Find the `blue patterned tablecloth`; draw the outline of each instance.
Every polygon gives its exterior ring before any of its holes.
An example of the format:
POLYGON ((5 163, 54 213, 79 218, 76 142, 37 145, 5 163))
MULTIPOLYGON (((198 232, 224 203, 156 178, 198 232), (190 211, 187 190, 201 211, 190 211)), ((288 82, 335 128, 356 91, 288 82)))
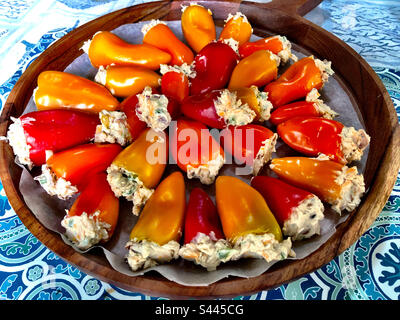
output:
MULTIPOLYGON (((250 296, 239 296, 234 299, 280 299, 301 300, 324 299, 331 300, 354 299, 383 299, 400 300, 400 181, 399 177, 384 209, 372 226, 359 240, 342 254, 318 270, 295 281, 272 290, 259 292, 250 296)), ((98 299, 159 299, 138 293, 129 292, 96 279, 71 266, 45 247, 28 231, 10 206, 2 186, 0 184, 0 299, 37 300, 98 299)), ((147 1, 121 0, 116 1, 102 0, 0 0, 0 106, 3 106, 13 86, 30 63, 55 41, 77 27, 99 16, 121 8, 147 1)), ((325 0, 305 17, 338 36, 351 46, 367 60, 381 78, 393 100, 398 116, 400 111, 400 0, 358 0, 354 1, 336 0, 325 0)))

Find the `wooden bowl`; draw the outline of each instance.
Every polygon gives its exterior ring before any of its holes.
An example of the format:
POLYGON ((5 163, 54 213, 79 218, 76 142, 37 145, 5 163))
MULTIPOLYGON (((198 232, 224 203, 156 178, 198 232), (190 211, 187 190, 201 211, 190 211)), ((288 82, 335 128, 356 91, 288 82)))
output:
MULTIPOLYGON (((345 250, 365 232, 380 213, 390 194, 396 179, 400 164, 400 131, 397 116, 390 97, 383 84, 369 65, 349 46, 328 32, 300 17, 321 2, 317 0, 276 0, 267 4, 244 2, 212 1, 197 1, 212 10, 216 23, 221 26, 228 13, 239 11, 244 13, 249 19, 257 35, 277 34, 284 35, 293 43, 313 53, 318 57, 332 61, 336 74, 341 80, 350 96, 354 97, 354 103, 364 121, 367 131, 372 136, 364 177, 368 191, 358 209, 350 214, 347 220, 338 227, 334 235, 316 251, 304 259, 279 262, 262 275, 251 279, 232 277, 222 280, 208 286, 185 286, 172 282, 153 272, 137 277, 130 277, 114 270, 98 250, 93 250, 89 253, 81 254, 63 242, 59 235, 48 230, 38 221, 25 204, 17 186, 22 170, 15 164, 12 150, 6 142, 0 142, 0 176, 6 193, 11 205, 30 232, 45 245, 63 259, 95 277, 125 289, 150 295, 175 298, 192 297, 228 297, 248 294, 272 288, 293 280, 317 269, 330 261, 345 250)), ((52 45, 35 60, 22 75, 11 92, 2 111, 0 125, 0 135, 5 136, 10 122, 10 116, 20 116, 28 102, 36 85, 37 76, 44 70, 62 70, 82 53, 78 48, 98 30, 112 30, 123 24, 153 19, 168 20, 179 20, 181 15, 181 4, 189 2, 171 1, 160 1, 131 7, 107 14, 76 29, 52 45)))

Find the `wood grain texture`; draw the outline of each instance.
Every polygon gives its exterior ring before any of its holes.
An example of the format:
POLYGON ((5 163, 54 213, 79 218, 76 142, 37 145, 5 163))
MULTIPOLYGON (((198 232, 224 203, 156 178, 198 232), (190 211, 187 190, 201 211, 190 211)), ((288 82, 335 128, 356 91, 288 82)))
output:
MULTIPOLYGON (((248 17, 257 35, 276 34, 285 35, 292 42, 322 58, 332 61, 336 74, 344 83, 348 91, 354 96, 368 132, 372 137, 365 175, 366 184, 369 190, 358 209, 350 214, 349 219, 338 227, 336 233, 320 248, 305 259, 279 262, 264 274, 250 279, 231 277, 205 287, 199 286, 191 287, 183 286, 167 280, 153 271, 141 277, 130 277, 115 271, 108 263, 104 256, 97 249, 85 254, 80 254, 64 243, 59 235, 45 229, 26 206, 18 189, 18 184, 21 170, 14 162, 14 156, 10 147, 3 141, 0 146, 0 176, 10 203, 22 221, 35 237, 64 260, 93 276, 128 290, 155 296, 165 296, 173 298, 202 297, 230 297, 252 293, 275 287, 293 280, 315 270, 333 259, 356 241, 368 228, 380 213, 393 187, 400 165, 400 130, 396 113, 389 95, 379 78, 368 64, 350 47, 330 33, 302 18, 297 14, 304 14, 321 1, 314 0, 277 1, 264 5, 255 3, 236 1, 197 1, 212 10, 215 19, 220 26, 228 13, 241 11, 248 17)), ((36 85, 36 78, 43 70, 62 70, 83 52, 78 48, 98 30, 111 30, 123 24, 152 19, 171 20, 180 19, 181 4, 188 4, 190 1, 162 1, 135 6, 117 11, 94 20, 76 29, 52 45, 30 65, 13 88, 3 109, 0 120, 0 135, 5 135, 10 122, 10 116, 18 117, 24 109, 36 85)))

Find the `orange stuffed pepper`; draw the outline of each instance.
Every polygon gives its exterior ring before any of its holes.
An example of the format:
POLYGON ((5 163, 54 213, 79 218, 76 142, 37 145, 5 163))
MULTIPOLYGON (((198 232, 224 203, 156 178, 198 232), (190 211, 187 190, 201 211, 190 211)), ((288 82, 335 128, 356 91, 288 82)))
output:
POLYGON ((227 40, 232 39, 238 42, 239 46, 246 42, 250 40, 253 30, 246 16, 242 12, 238 12, 233 15, 229 14, 226 20, 223 28, 219 37, 219 40, 227 40))
POLYGON ((275 107, 277 107, 299 99, 304 98, 312 94, 317 90, 321 89, 328 80, 329 76, 334 73, 331 67, 331 63, 327 61, 322 61, 311 56, 299 60, 292 65, 276 80, 268 84, 263 90, 269 94, 269 99, 275 107))
POLYGON ((114 95, 118 97, 125 98, 143 91, 146 87, 159 88, 160 75, 154 71, 142 67, 130 66, 112 66, 100 67, 95 77, 95 81, 105 86, 114 95))
POLYGON ((168 158, 168 137, 164 132, 158 133, 149 127, 140 134, 138 138, 127 147, 115 158, 107 169, 107 179, 114 193, 118 197, 124 197, 129 201, 133 201, 133 214, 139 215, 140 211, 143 206, 153 193, 155 188, 161 179, 165 169, 168 158))
POLYGON ((43 71, 38 77, 37 81, 38 85, 34 92, 33 97, 38 110, 67 108, 80 109, 85 111, 97 113, 103 110, 113 111, 117 109, 119 102, 104 86, 85 78, 69 73, 57 71, 43 71))
POLYGON ((290 238, 284 240, 281 229, 276 219, 269 209, 267 204, 262 195, 256 190, 238 178, 229 176, 219 176, 216 182, 216 201, 218 212, 220 216, 224 234, 228 240, 232 243, 234 252, 229 255, 230 260, 236 260, 249 257, 254 258, 262 258, 268 262, 281 260, 294 255, 290 238))
POLYGON ((128 252, 126 259, 130 267, 134 271, 144 269, 179 258, 180 240, 183 229, 186 200, 184 179, 182 174, 178 171, 171 174, 161 182, 145 205, 139 218, 131 232, 129 241, 126 245, 128 252))
POLYGON ((195 52, 199 52, 203 47, 212 41, 216 40, 216 32, 215 25, 213 20, 211 11, 198 4, 191 4, 188 6, 183 6, 182 9, 181 24, 183 33, 185 38, 189 45, 195 52))
POLYGON ((85 42, 82 48, 88 55, 89 58, 92 65, 97 68, 111 65, 126 66, 139 66, 154 70, 158 70, 161 64, 165 64, 171 62, 171 55, 153 46, 145 44, 132 44, 125 41, 113 33, 108 31, 99 31, 89 40, 85 42))
POLYGON ((343 210, 352 211, 360 204, 362 195, 365 191, 365 186, 363 176, 358 174, 357 167, 351 167, 335 162, 325 156, 321 156, 317 158, 293 157, 278 158, 272 159, 270 167, 279 177, 291 184, 315 194, 323 201, 331 204, 333 210, 340 214, 343 210))
POLYGON ((194 55, 191 49, 178 39, 171 29, 167 26, 165 22, 158 20, 152 20, 142 28, 143 38, 143 43, 147 44, 152 45, 168 53, 172 56, 170 63, 172 65, 181 65, 184 63, 191 64, 194 58, 194 55))

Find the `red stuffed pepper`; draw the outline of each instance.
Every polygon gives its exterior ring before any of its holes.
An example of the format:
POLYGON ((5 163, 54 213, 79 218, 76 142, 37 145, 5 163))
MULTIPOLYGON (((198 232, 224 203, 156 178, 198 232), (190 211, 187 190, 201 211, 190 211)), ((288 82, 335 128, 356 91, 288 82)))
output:
POLYGON ((220 263, 229 260, 229 255, 233 252, 229 243, 224 236, 216 207, 211 199, 203 189, 199 188, 194 188, 191 192, 185 215, 184 244, 180 249, 179 254, 182 258, 193 261, 197 264, 202 266, 209 271, 215 270, 220 263))
POLYGON ((110 112, 105 110, 99 113, 101 124, 97 128, 95 142, 101 142, 118 143, 124 146, 135 140, 146 127, 149 127, 156 131, 160 132, 164 130, 169 126, 170 122, 178 116, 180 111, 178 102, 174 99, 158 93, 156 89, 147 87, 139 94, 133 95, 125 99, 120 106, 121 111, 116 111, 110 112))
POLYGON ((363 129, 355 130, 354 127, 347 127, 338 121, 326 119, 318 117, 297 117, 288 120, 278 125, 277 131, 282 140, 292 148, 304 154, 311 156, 317 156, 320 154, 324 154, 333 160, 343 163, 348 163, 356 160, 360 160, 363 154, 364 149, 368 146, 370 139, 368 135, 363 129))
POLYGON ((111 238, 118 221, 119 211, 119 201, 114 195, 107 181, 106 172, 100 172, 93 175, 88 178, 89 182, 75 201, 60 224, 66 229, 66 235, 79 249, 84 250, 88 249, 94 245, 106 242, 111 238))
POLYGON ((299 116, 320 117, 328 119, 332 119, 338 115, 338 114, 325 104, 319 99, 312 101, 299 101, 284 105, 277 108, 272 112, 269 119, 272 124, 277 125, 285 121, 295 117, 299 116))
POLYGON ((250 124, 248 125, 233 127, 228 127, 221 132, 221 140, 223 143, 223 147, 225 151, 232 155, 239 164, 245 163, 246 167, 250 167, 252 175, 257 175, 262 167, 270 160, 273 152, 275 152, 275 147, 278 135, 262 125, 250 124))
POLYGON ((192 65, 183 64, 180 66, 175 66, 161 65, 160 70, 161 75, 162 73, 161 84, 161 92, 165 95, 173 98, 177 101, 181 103, 185 98, 189 96, 190 88, 190 81, 195 75, 192 65))
POLYGON ((237 99, 237 93, 228 89, 221 90, 215 90, 206 93, 190 96, 183 101, 181 106, 181 110, 184 115, 190 118, 201 122, 213 128, 222 129, 230 125, 234 126, 243 125, 250 123, 256 118, 256 114, 248 104, 244 103, 239 99, 237 99))
POLYGON ((89 113, 71 109, 57 109, 53 110, 47 110, 30 112, 18 118, 10 118, 13 122, 8 129, 7 138, 12 148, 20 163, 26 165, 30 168, 44 164, 46 161, 46 151, 57 152, 83 143, 87 143, 94 138, 96 127, 99 122, 97 114, 89 113))
POLYGON ((237 63, 239 57, 235 51, 228 44, 221 42, 212 42, 207 45, 195 56, 194 63, 194 72, 196 73, 195 77, 191 80, 190 94, 195 95, 205 93, 210 91, 224 88, 228 83, 232 73, 237 63))
POLYGON ((175 123, 176 126, 172 128, 171 153, 175 161, 180 168, 187 173, 188 179, 199 178, 200 182, 204 184, 209 184, 213 183, 218 172, 225 162, 224 152, 219 144, 210 133, 207 127, 201 123, 190 119, 180 118, 175 123))
POLYGON ((320 199, 315 195, 309 192, 286 183, 276 178, 264 176, 257 176, 252 179, 251 186, 257 190, 264 198, 281 227, 284 235, 291 237, 292 240, 300 240, 320 234, 320 222, 324 217, 324 206, 320 199))
POLYGON ((297 62, 297 58, 291 51, 291 43, 287 39, 287 38, 283 36, 278 35, 274 36, 265 38, 252 42, 246 42, 239 46, 238 50, 240 55, 242 59, 248 56, 257 51, 262 50, 266 50, 270 51, 275 54, 278 55, 282 63, 286 63, 290 59, 297 62))

